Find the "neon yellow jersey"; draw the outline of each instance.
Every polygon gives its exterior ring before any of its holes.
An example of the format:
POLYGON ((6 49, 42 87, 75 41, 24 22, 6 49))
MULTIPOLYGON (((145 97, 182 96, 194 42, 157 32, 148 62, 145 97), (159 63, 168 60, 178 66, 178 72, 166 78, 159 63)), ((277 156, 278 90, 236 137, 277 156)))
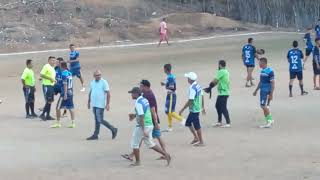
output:
POLYGON ((25 68, 22 74, 21 79, 24 80, 25 84, 26 85, 32 87, 36 86, 35 85, 35 79, 33 70, 28 68, 25 68))
MULTIPOLYGON (((53 79, 55 79, 56 73, 54 67, 53 68, 50 64, 46 64, 42 69, 40 73, 42 75, 44 75, 53 79)), ((54 84, 55 83, 50 81, 50 80, 43 78, 42 80, 42 84, 44 85, 53 86, 54 84)))

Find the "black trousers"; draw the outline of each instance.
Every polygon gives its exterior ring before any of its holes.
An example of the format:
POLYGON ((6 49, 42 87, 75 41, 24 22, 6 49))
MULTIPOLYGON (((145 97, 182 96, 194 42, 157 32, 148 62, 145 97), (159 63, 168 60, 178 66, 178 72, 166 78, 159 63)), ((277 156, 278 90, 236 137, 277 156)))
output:
POLYGON ((229 97, 230 96, 218 96, 216 102, 216 108, 218 116, 218 122, 221 123, 222 121, 222 114, 226 120, 226 123, 229 124, 230 124, 230 120, 229 113, 227 107, 227 101, 229 97))

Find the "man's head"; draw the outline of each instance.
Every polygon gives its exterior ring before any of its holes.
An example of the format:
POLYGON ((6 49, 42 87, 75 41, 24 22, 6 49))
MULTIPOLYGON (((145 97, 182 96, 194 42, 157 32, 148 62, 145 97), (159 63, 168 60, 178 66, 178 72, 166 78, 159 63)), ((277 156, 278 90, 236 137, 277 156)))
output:
POLYGON ((53 67, 55 66, 56 62, 56 60, 54 56, 50 56, 48 59, 48 63, 53 67))
POLYGON ((263 69, 267 67, 267 58, 263 57, 264 58, 260 58, 259 64, 260 68, 262 68, 263 69))
POLYGON ((296 41, 293 41, 292 45, 294 48, 298 48, 299 43, 297 42, 299 41, 294 40, 296 41))
POLYGON ((318 20, 318 24, 320 25, 320 17, 318 20))
POLYGON ((60 67, 61 62, 65 60, 61 57, 60 57, 56 59, 56 66, 60 67))
POLYGON ((32 61, 33 60, 30 59, 26 60, 26 66, 30 69, 34 68, 33 67, 32 61))
POLYGON ((139 87, 133 87, 135 88, 131 88, 133 89, 127 92, 130 93, 132 97, 132 99, 138 99, 138 96, 139 98, 142 94, 142 92, 139 87))
POLYGON ((315 41, 316 44, 319 48, 320 46, 320 38, 316 38, 315 41))
POLYGON ((312 32, 312 28, 310 27, 308 28, 307 29, 308 33, 311 33, 312 32))
POLYGON ((253 38, 249 38, 248 41, 249 44, 253 44, 253 38))
POLYGON ((220 60, 219 63, 219 69, 225 68, 226 66, 226 61, 224 60, 220 60))
POLYGON ((94 73, 95 82, 96 81, 102 80, 101 79, 101 71, 100 70, 96 70, 94 73))
POLYGON ((62 61, 60 64, 61 69, 66 70, 68 69, 68 66, 66 62, 62 61))
POLYGON ((70 51, 74 51, 75 49, 75 45, 74 44, 70 44, 69 47, 70 51))
POLYGON ((163 18, 162 21, 166 22, 168 20, 165 18, 163 18))
POLYGON ((142 80, 140 83, 140 89, 142 92, 147 91, 150 89, 151 85, 151 83, 147 80, 142 80))
POLYGON ((164 71, 166 74, 170 74, 171 72, 172 67, 171 64, 165 64, 164 67, 164 71))
POLYGON ((188 79, 188 83, 190 84, 194 83, 197 79, 197 74, 193 72, 188 72, 190 73, 186 73, 184 76, 188 79))

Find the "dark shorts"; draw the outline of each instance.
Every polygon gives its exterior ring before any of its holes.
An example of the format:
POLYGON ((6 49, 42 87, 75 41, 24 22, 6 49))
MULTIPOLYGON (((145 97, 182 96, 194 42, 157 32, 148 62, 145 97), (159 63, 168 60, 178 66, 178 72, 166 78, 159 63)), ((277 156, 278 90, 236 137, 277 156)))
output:
POLYGON ((23 90, 24 95, 25 99, 26 104, 27 103, 34 102, 35 98, 34 93, 35 95, 35 88, 33 87, 24 87, 23 90))
POLYGON ((296 79, 297 78, 299 80, 303 80, 303 71, 299 71, 301 72, 290 72, 290 79, 296 79))
POLYGON ((248 68, 255 68, 255 65, 244 65, 248 68))
POLYGON ((76 77, 81 78, 81 68, 71 68, 70 71, 73 77, 74 76, 78 76, 76 77))
POLYGON ((46 102, 53 102, 54 100, 54 86, 50 86, 44 85, 43 88, 43 90, 46 102))
POLYGON ((313 67, 314 75, 320 75, 320 69, 318 69, 316 63, 313 63, 313 67))
POLYGON ((269 106, 268 101, 268 96, 269 96, 271 92, 269 91, 260 91, 260 106, 262 107, 269 106))
POLYGON ((170 93, 172 94, 167 94, 166 98, 165 107, 165 112, 167 115, 170 111, 171 114, 171 112, 175 112, 175 109, 177 97, 175 93, 170 93))
POLYGON ((61 94, 61 86, 59 85, 54 85, 54 94, 56 95, 61 94))
POLYGON ((153 130, 152 134, 153 138, 157 138, 161 137, 161 130, 159 129, 153 129, 153 130))
POLYGON ((308 56, 310 56, 312 52, 312 48, 310 49, 307 48, 305 51, 305 55, 308 56))
POLYGON ((63 96, 60 96, 58 101, 57 103, 57 107, 55 108, 60 109, 67 109, 71 110, 69 109, 74 109, 73 96, 70 95, 69 97, 68 95, 66 100, 63 99, 63 96))
POLYGON ((202 129, 201 128, 199 116, 200 113, 194 113, 190 112, 186 121, 186 122, 185 126, 188 127, 192 127, 192 125, 195 129, 196 130, 202 129))

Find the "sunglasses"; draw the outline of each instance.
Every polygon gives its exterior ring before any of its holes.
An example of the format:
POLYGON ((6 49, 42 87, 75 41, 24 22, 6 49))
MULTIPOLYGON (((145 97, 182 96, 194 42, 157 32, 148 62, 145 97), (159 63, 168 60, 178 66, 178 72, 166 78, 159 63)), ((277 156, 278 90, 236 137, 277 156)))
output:
POLYGON ((98 77, 102 75, 100 74, 97 74, 93 76, 98 77))

